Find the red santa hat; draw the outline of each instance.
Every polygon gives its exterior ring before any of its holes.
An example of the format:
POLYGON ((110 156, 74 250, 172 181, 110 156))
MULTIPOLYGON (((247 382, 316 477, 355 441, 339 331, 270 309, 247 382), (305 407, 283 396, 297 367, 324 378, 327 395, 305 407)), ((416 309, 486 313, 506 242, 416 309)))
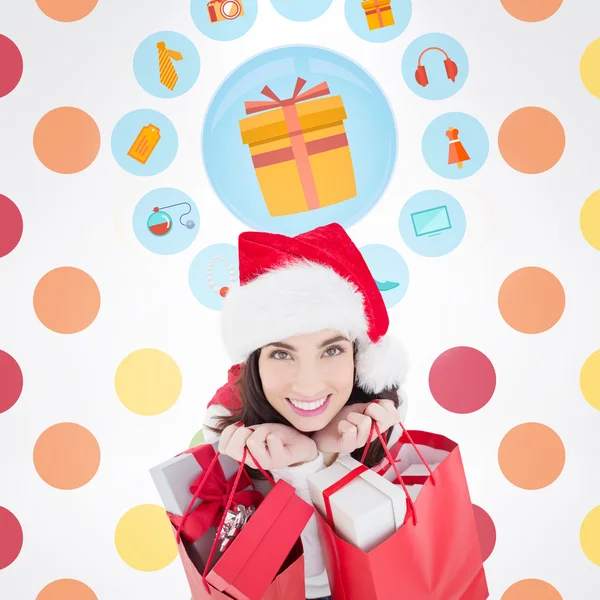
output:
POLYGON ((387 334, 389 318, 381 293, 362 255, 341 225, 332 223, 292 237, 269 232, 243 232, 238 241, 240 284, 230 288, 223 302, 221 314, 221 334, 232 363, 243 363, 253 351, 271 343, 296 335, 335 328, 357 343, 356 372, 357 385, 371 394, 403 383, 408 366, 406 352, 401 342, 387 334))

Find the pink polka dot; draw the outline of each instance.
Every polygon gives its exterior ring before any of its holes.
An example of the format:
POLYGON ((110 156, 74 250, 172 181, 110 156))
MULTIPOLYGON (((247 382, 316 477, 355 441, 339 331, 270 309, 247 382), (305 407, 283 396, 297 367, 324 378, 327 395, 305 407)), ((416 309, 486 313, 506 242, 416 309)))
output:
POLYGON ((21 395, 23 384, 23 378, 21 370, 18 364, 13 357, 0 349, 0 413, 7 411, 15 404, 21 395))
POLYGON ((0 33, 0 57, 3 57, 0 61, 0 98, 6 96, 16 87, 20 80, 23 72, 23 62, 21 54, 14 42, 0 33))
POLYGON ((21 214, 18 208, 10 199, 0 193, 0 258, 10 253, 16 246, 19 242, 21 238, 23 230, 23 222, 21 214))
POLYGON ((473 507, 478 534, 479 537, 483 561, 486 561, 493 552, 496 542, 496 528, 491 518, 488 513, 477 505, 473 504, 473 507))
POLYGON ((450 412, 461 414, 471 413, 480 409, 488 403, 494 392, 496 384, 496 376, 494 368, 491 362, 482 352, 470 347, 455 347, 444 352, 434 361, 429 374, 429 384, 432 395, 438 404, 450 412))
POLYGON ((0 528, 2 543, 0 543, 0 570, 10 566, 18 556, 21 550, 23 542, 23 534, 21 526, 17 518, 8 510, 0 505, 0 528))

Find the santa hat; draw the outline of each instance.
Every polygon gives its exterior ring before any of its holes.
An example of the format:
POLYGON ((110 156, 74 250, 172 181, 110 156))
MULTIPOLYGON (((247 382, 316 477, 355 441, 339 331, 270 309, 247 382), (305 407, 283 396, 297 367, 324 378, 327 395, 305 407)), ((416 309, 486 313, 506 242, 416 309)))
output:
POLYGON ((240 284, 230 288, 223 302, 221 314, 221 334, 232 363, 242 363, 256 349, 291 336, 331 329, 338 330, 357 343, 356 372, 357 385, 367 392, 376 393, 402 383, 409 365, 403 344, 387 333, 389 322, 387 310, 377 285, 362 255, 341 225, 332 223, 292 237, 268 232, 243 232, 238 241, 240 284))

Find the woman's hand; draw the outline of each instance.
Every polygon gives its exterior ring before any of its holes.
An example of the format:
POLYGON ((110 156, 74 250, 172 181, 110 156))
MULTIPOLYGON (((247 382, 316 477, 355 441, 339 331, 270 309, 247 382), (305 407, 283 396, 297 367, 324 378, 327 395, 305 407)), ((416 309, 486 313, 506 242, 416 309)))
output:
MULTIPOLYGON (((248 448, 264 470, 277 469, 299 464, 313 460, 318 456, 318 451, 315 443, 312 439, 293 428, 282 424, 275 424, 268 423, 250 427, 246 427, 234 424, 224 428, 219 441, 218 451, 231 457, 238 462, 242 461, 244 447, 248 448)), ((258 468, 248 452, 245 464, 252 468, 258 468)))
MULTIPOLYGON (((321 452, 328 453, 350 453, 357 449, 366 446, 373 421, 377 424, 382 435, 391 427, 399 421, 399 415, 393 401, 384 399, 376 402, 366 403, 360 403, 344 406, 332 421, 323 429, 313 434, 312 438, 321 452)), ((374 430, 371 440, 377 439, 377 434, 374 430)))

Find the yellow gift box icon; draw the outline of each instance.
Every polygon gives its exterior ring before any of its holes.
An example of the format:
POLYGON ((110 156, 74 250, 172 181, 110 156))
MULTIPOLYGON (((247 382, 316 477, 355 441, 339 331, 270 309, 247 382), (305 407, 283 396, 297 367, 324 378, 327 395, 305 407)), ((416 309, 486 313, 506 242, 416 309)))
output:
POLYGON ((361 4, 366 16, 369 30, 374 30, 393 25, 395 24, 395 22, 391 5, 391 0, 366 0, 361 4))
POLYGON ((261 92, 269 101, 245 101, 245 113, 249 116, 239 121, 242 142, 248 145, 253 164, 262 194, 271 216, 282 216, 300 213, 332 205, 355 197, 357 193, 352 159, 344 125, 347 115, 341 96, 329 96, 330 91, 326 81, 301 93, 306 81, 298 76, 292 97, 282 100, 266 85, 261 92))

